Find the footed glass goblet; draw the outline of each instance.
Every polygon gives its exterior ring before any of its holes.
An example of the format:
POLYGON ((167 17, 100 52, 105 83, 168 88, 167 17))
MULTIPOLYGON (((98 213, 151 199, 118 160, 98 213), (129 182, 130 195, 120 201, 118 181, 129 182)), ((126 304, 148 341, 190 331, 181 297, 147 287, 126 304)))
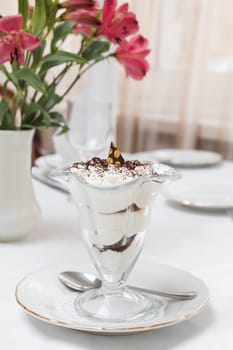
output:
POLYGON ((181 176, 178 171, 167 166, 154 163, 152 164, 155 175, 149 175, 132 178, 132 181, 121 184, 106 187, 102 185, 93 185, 89 183, 68 168, 56 171, 52 176, 58 180, 70 182, 70 189, 78 209, 82 234, 94 265, 102 281, 102 287, 90 290, 77 297, 75 307, 78 313, 82 315, 110 322, 122 322, 144 317, 150 313, 159 313, 163 307, 163 302, 153 296, 133 290, 124 284, 142 249, 145 235, 147 230, 153 201, 156 196, 162 189, 166 182, 177 179, 181 176))

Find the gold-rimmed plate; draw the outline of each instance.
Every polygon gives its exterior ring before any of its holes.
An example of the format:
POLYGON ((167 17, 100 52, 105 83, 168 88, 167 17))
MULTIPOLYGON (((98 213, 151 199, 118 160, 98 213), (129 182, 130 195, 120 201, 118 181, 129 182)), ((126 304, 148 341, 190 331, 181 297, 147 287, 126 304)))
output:
POLYGON ((197 297, 191 300, 182 301, 167 299, 167 304, 162 314, 156 315, 151 315, 146 319, 141 319, 112 324, 100 321, 94 321, 90 319, 79 316, 75 310, 74 305, 74 300, 80 293, 71 291, 61 284, 57 278, 58 273, 66 269, 85 271, 85 263, 77 262, 76 267, 74 264, 50 267, 31 273, 21 280, 17 286, 16 291, 16 299, 19 305, 29 314, 41 320, 55 325, 96 334, 113 335, 131 334, 153 330, 163 327, 170 326, 190 318, 194 316, 202 310, 207 305, 209 298, 209 291, 203 281, 189 273, 183 270, 166 265, 157 263, 152 259, 140 259, 140 263, 135 268, 129 281, 132 284, 139 285, 148 288, 167 291, 186 291, 195 290, 197 293, 197 297))

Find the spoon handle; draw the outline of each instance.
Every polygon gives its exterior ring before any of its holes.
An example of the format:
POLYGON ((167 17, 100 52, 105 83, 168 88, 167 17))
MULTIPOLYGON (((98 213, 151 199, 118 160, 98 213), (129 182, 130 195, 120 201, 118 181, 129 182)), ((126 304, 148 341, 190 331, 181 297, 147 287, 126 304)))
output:
POLYGON ((189 300, 194 298, 197 296, 196 292, 192 291, 189 291, 181 293, 178 292, 174 293, 170 293, 159 291, 152 290, 148 289, 141 288, 141 287, 130 286, 128 287, 136 291, 138 291, 143 293, 147 293, 153 295, 161 296, 162 297, 171 298, 179 300, 189 300))
MULTIPOLYGON (((100 287, 102 282, 94 276, 73 271, 66 271, 59 274, 58 276, 60 280, 65 286, 77 291, 82 292, 88 290, 92 288, 96 288, 100 287), (90 281, 90 276, 92 278, 90 281)), ((170 293, 161 291, 157 291, 134 286, 127 286, 136 291, 153 295, 180 300, 189 300, 195 298, 198 294, 194 291, 189 291, 170 293)))

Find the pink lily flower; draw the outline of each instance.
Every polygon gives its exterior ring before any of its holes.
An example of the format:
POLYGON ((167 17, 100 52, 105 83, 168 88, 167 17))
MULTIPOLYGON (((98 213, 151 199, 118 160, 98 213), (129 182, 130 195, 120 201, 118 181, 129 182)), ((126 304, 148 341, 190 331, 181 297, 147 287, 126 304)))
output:
POLYGON ((74 9, 85 9, 96 8, 97 6, 97 1, 95 0, 65 0, 61 5, 61 7, 69 8, 74 9))
POLYGON ((127 77, 130 76, 134 79, 141 80, 149 70, 149 64, 145 57, 150 53, 150 49, 148 49, 148 40, 141 36, 142 35, 138 35, 134 37, 128 42, 124 40, 115 51, 115 55, 118 62, 124 66, 126 73, 127 77))
POLYGON ((23 19, 21 14, 13 16, 7 16, 0 19, 0 65, 8 61, 12 62, 15 58, 21 66, 24 62, 24 51, 32 51, 39 47, 41 43, 37 36, 26 32, 21 32, 21 30, 23 19))
POLYGON ((126 3, 122 4, 118 9, 117 7, 117 0, 105 0, 103 7, 103 15, 102 24, 98 32, 100 34, 105 36, 112 42, 116 44, 120 44, 127 36, 134 34, 139 30, 138 21, 137 23, 136 17, 134 13, 128 11, 128 4, 126 3))
POLYGON ((84 33, 88 36, 92 35, 93 28, 99 27, 101 23, 99 19, 96 16, 96 15, 98 11, 90 10, 92 11, 81 9, 79 9, 66 15, 66 19, 70 20, 76 23, 76 25, 73 30, 75 34, 79 34, 80 32, 84 33))

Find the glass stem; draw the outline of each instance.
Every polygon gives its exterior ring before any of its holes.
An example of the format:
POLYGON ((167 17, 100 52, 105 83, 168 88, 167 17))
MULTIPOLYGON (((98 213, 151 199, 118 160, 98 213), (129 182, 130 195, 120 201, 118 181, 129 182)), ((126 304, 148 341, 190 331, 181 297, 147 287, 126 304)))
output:
POLYGON ((114 283, 102 280, 102 289, 104 292, 105 293, 110 293, 110 294, 122 292, 126 287, 125 282, 123 281, 121 281, 114 283))

